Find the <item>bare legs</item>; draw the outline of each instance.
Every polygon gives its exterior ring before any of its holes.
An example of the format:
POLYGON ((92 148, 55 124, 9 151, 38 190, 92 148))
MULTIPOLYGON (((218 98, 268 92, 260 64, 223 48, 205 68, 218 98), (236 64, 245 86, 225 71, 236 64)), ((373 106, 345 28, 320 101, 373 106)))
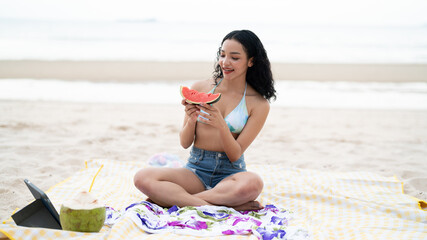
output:
POLYGON ((261 192, 263 187, 263 182, 259 176, 250 172, 241 172, 228 177, 223 180, 213 188, 205 191, 203 184, 194 173, 187 169, 183 168, 146 168, 137 172, 134 178, 135 186, 146 195, 154 202, 164 207, 169 207, 175 205, 180 207, 187 206, 216 205, 221 205, 235 208, 237 210, 254 210, 262 208, 255 200, 261 192))
POLYGON ((205 201, 192 195, 193 194, 203 191, 204 187, 200 181, 190 170, 183 168, 146 168, 137 172, 134 178, 134 185, 154 202, 164 207, 170 207, 174 205, 180 206, 194 206, 207 205, 209 204, 205 201))
POLYGON ((235 208, 237 210, 256 210, 262 208, 259 203, 255 201, 255 200, 261 192, 263 188, 263 184, 262 180, 259 176, 254 173, 250 172, 240 172, 228 177, 224 179, 213 188, 212 189, 201 192, 194 195, 214 205, 222 205, 235 208))

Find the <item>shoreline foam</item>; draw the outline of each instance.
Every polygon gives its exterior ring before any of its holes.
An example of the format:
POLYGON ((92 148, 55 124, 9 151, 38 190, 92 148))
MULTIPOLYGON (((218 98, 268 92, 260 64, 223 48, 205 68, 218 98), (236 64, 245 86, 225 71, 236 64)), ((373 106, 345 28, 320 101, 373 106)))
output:
MULTIPOLYGON (((277 106, 300 108, 353 109, 362 109, 427 110, 427 82, 336 82, 277 80, 275 86, 277 97, 276 101, 272 101, 272 105, 277 106)), ((182 86, 191 86, 194 81, 157 81, 135 82, 103 82, 34 79, 0 79, 0 100, 57 101, 69 102, 122 103, 175 104, 181 102, 181 96, 177 90, 182 86)))

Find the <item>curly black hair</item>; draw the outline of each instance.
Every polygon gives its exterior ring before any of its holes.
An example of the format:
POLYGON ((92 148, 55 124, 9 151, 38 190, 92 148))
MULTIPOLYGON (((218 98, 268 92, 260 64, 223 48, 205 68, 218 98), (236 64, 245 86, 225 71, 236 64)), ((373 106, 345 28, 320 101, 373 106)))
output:
POLYGON ((229 40, 233 39, 241 43, 248 57, 248 59, 253 58, 253 66, 247 69, 246 79, 247 83, 251 86, 266 99, 270 101, 271 98, 276 99, 276 91, 274 87, 274 82, 271 69, 271 65, 266 52, 263 45, 260 40, 252 31, 248 30, 237 30, 231 32, 224 37, 219 48, 213 74, 214 79, 216 84, 219 79, 223 78, 223 74, 219 61, 222 46, 225 40, 229 40))

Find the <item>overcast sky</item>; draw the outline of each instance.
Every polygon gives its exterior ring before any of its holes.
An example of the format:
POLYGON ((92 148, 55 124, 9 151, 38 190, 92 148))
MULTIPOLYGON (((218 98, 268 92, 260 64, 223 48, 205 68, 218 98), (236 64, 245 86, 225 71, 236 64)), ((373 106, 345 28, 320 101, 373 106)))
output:
POLYGON ((214 0, 149 0, 122 0, 116 1, 104 0, 0 0, 0 18, 59 19, 81 19, 104 20, 131 19, 148 19, 152 18, 161 21, 186 21, 231 23, 250 22, 259 22, 295 24, 370 25, 427 25, 427 0, 324 0, 214 0))

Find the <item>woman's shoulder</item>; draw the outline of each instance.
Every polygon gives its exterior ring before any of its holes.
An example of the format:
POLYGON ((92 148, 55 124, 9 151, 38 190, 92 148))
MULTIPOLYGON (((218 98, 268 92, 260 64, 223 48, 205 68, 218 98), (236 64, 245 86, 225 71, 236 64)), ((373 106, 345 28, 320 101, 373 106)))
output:
POLYGON ((246 98, 247 102, 247 104, 253 111, 260 112, 268 112, 270 108, 270 104, 268 100, 264 98, 261 94, 256 91, 251 87, 252 88, 249 88, 247 92, 247 96, 249 96, 249 99, 248 97, 246 98))
POLYGON ((203 80, 197 81, 192 84, 191 89, 198 90, 196 91, 203 92, 208 92, 213 88, 215 83, 213 79, 206 79, 208 80, 203 80))

